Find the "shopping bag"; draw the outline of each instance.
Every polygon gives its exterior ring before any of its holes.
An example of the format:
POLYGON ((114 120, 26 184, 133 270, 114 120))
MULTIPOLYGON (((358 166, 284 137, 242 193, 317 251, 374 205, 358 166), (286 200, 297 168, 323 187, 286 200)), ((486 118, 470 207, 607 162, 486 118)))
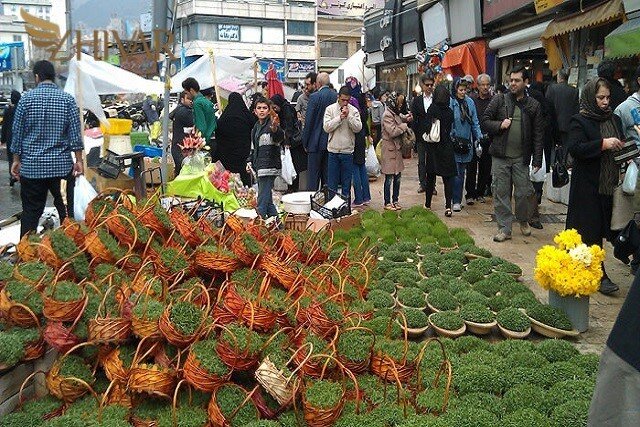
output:
POLYGON ((77 221, 84 221, 88 204, 97 196, 97 192, 87 180, 83 174, 75 178, 74 197, 74 219, 77 221))
POLYGON ((381 169, 380 164, 376 155, 375 149, 372 144, 366 149, 365 165, 368 176, 375 176, 375 177, 379 176, 381 169))
POLYGON ((623 182, 622 187, 623 192, 627 195, 635 195, 636 186, 638 175, 638 168, 635 162, 631 161, 627 168, 624 178, 623 182))
POLYGON ((546 161, 544 153, 543 152, 543 156, 541 168, 536 172, 534 173, 532 164, 531 166, 530 164, 530 180, 533 182, 545 182, 546 178, 546 161))
POLYGON ((297 176, 297 173, 294 166, 289 148, 285 147, 281 154, 281 160, 282 166, 281 175, 283 179, 288 185, 292 185, 297 176))

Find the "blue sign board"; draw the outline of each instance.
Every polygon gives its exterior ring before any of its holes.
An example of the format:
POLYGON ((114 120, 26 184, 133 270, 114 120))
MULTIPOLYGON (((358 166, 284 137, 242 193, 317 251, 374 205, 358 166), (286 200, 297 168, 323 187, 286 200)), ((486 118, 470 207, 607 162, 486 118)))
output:
POLYGON ((259 72, 266 75, 266 74, 269 69, 269 65, 272 64, 276 70, 277 75, 279 80, 283 83, 285 76, 285 61, 282 59, 259 59, 259 72))
POLYGON ((0 43, 0 71, 7 71, 13 69, 13 65, 17 65, 19 59, 15 57, 20 52, 24 52, 24 42, 10 42, 8 43, 0 43))

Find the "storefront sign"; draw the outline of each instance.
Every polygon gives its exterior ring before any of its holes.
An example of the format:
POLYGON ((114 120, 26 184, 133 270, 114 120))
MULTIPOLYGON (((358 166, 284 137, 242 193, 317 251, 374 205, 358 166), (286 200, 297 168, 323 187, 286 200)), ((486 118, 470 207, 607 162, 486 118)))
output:
POLYGON ((514 12, 534 2, 533 0, 484 0, 483 5, 483 23, 486 24, 496 20, 514 12))
POLYGON ((315 72, 316 67, 315 65, 315 61, 306 61, 303 60, 299 61, 287 61, 287 76, 290 78, 304 78, 307 74, 311 72, 315 72))
POLYGON ((385 1, 383 0, 319 0, 317 3, 319 14, 324 14, 336 16, 345 16, 362 18, 365 12, 372 9, 383 9, 385 1))
POLYGON ((551 9, 559 5, 565 1, 563 0, 535 0, 535 5, 536 13, 539 14, 551 9))
POLYGON ((120 64, 121 68, 143 77, 152 76, 158 74, 158 66, 156 62, 145 53, 139 53, 135 54, 130 54, 125 57, 120 57, 120 64))
POLYGON ((285 73, 285 61, 282 59, 262 59, 258 61, 259 67, 259 72, 266 75, 266 74, 269 69, 269 65, 272 64, 276 70, 277 76, 280 81, 284 81, 285 73))
POLYGON ((240 41, 240 25, 222 24, 218 24, 218 41, 240 41))

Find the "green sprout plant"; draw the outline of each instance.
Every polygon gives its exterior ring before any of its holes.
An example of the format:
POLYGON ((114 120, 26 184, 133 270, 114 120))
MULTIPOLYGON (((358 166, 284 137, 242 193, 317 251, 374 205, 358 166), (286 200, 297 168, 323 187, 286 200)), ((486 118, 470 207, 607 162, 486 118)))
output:
POLYGON ((18 328, 13 328, 8 330, 0 331, 0 366, 7 368, 16 365, 25 356, 25 346, 40 339, 40 334, 37 329, 33 328, 26 329, 18 328))
POLYGON ((541 304, 535 296, 535 295, 530 292, 525 292, 514 295, 511 299, 511 304, 513 307, 526 309, 524 310, 529 311, 538 305, 541 304))
POLYGON ((478 292, 479 292, 485 296, 491 298, 495 296, 501 289, 500 285, 493 282, 487 279, 483 279, 473 284, 473 289, 478 292))
POLYGON ((513 307, 509 307, 504 309, 499 312, 496 317, 498 324, 505 329, 510 331, 517 332, 524 332, 531 327, 531 323, 528 317, 523 313, 519 310, 513 307))
POLYGON ((247 392, 242 388, 232 384, 226 384, 217 389, 215 397, 215 401, 222 414, 232 427, 243 427, 252 422, 259 420, 259 412, 251 400, 241 407, 246 398, 247 392), (233 419, 229 418, 235 413, 233 419))
POLYGON ((238 323, 230 323, 223 332, 220 337, 220 340, 229 346, 239 352, 250 356, 254 356, 258 355, 264 342, 262 336, 256 332, 238 323))
MULTIPOLYGON (((32 283, 36 283, 41 281, 44 283, 50 283, 54 277, 54 272, 49 266, 39 261, 31 261, 18 264, 16 268, 18 273, 32 283)), ((0 266, 0 281, 2 281, 5 273, 2 272, 0 266)), ((3 280, 7 280, 12 276, 10 275, 3 280)))
POLYGON ((229 368, 222 361, 217 354, 215 350, 217 343, 215 339, 208 339, 194 343, 190 348, 191 351, 202 368, 208 373, 217 377, 223 377, 229 374, 229 368))
POLYGON ((489 258, 493 255, 487 250, 479 247, 473 244, 464 244, 459 246, 459 249, 465 253, 486 258, 489 258))
POLYGON ((548 339, 550 340, 545 340, 539 343, 536 348, 536 352, 546 358, 550 362, 563 362, 568 361, 579 354, 579 352, 571 343, 564 340, 554 339, 548 339))
POLYGON ((460 316, 466 321, 477 323, 492 323, 495 319, 494 315, 485 305, 477 303, 469 303, 464 305, 463 305, 460 311, 460 316))
POLYGON ((417 309, 422 309, 426 308, 425 295, 420 289, 416 288, 403 288, 398 290, 396 297, 399 304, 405 307, 417 309))
POLYGON ((380 290, 374 290, 369 292, 366 299, 374 304, 375 309, 379 309, 392 308, 394 307, 394 300, 392 296, 385 292, 380 290))
POLYGON ((196 333, 201 326, 203 321, 203 313, 199 307, 192 303, 187 301, 179 301, 172 306, 170 310, 169 319, 179 332, 186 336, 190 336, 196 333))
POLYGON ((84 278, 89 276, 89 263, 86 256, 81 252, 73 240, 65 234, 62 229, 57 229, 52 231, 48 234, 53 251, 59 258, 65 262, 70 261, 75 275, 78 278, 84 278))
POLYGON ((455 331, 460 329, 464 326, 464 322, 462 318, 459 313, 451 311, 443 311, 438 313, 434 313, 428 317, 432 324, 437 327, 446 330, 451 331, 455 331))
POLYGON ((447 259, 440 263, 439 269, 440 274, 447 274, 456 277, 460 277, 465 270, 463 263, 457 260, 447 259))
POLYGON ((354 329, 341 333, 337 342, 337 351, 340 356, 346 360, 353 363, 359 363, 367 361, 369 359, 371 350, 374 342, 374 337, 369 333, 360 329, 354 329))
POLYGON ((132 313, 134 317, 141 320, 150 321, 158 321, 165 309, 164 304, 150 297, 143 297, 136 303, 133 309, 132 313))
POLYGON ((455 294, 456 298, 461 305, 472 304, 472 303, 484 305, 487 305, 488 298, 482 294, 476 291, 472 290, 466 290, 455 294))
POLYGON ((169 270, 171 274, 176 274, 189 268, 189 264, 186 259, 184 255, 178 249, 174 248, 163 248, 160 253, 160 259, 163 265, 169 270))
POLYGON ((95 380, 94 376, 90 368, 80 356, 71 354, 64 357, 61 362, 60 367, 59 375, 64 378, 69 378, 71 377, 80 379, 91 385, 95 380))
POLYGON ((544 304, 540 304, 527 312, 528 315, 539 322, 557 329, 571 331, 573 326, 570 320, 567 316, 565 312, 558 308, 544 304))
POLYGON ((68 281, 62 281, 55 284, 49 285, 46 289, 46 296, 56 301, 63 302, 71 302, 81 300, 83 295, 82 288, 78 284, 68 281))
POLYGON ((43 308, 43 301, 41 295, 34 287, 19 281, 12 280, 7 283, 5 287, 5 290, 9 298, 14 302, 22 304, 26 306, 30 309, 38 316, 42 314, 43 308))
MULTIPOLYGON (((428 326, 429 322, 428 317, 423 310, 412 309, 411 308, 407 308, 400 311, 406 320, 407 327, 411 329, 422 329, 428 326)), ((400 325, 404 327, 404 322, 401 315, 397 319, 400 325)))
POLYGON ((446 290, 437 289, 427 295, 427 301, 429 305, 438 310, 443 311, 452 310, 456 310, 459 306, 458 302, 455 296, 446 290))

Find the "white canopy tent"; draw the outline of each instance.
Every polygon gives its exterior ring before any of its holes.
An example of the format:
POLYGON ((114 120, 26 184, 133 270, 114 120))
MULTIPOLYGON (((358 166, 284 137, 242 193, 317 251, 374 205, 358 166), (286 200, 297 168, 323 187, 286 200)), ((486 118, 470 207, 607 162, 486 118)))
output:
POLYGON ((70 62, 68 76, 64 91, 75 97, 81 107, 92 111, 100 121, 106 123, 106 117, 102 109, 99 95, 130 93, 163 94, 163 82, 145 79, 135 74, 102 61, 96 61, 90 55, 83 54, 79 61, 74 57, 70 62))
MULTIPOLYGON (((212 59, 210 55, 204 55, 183 69, 171 78, 171 92, 176 93, 182 91, 182 83, 186 78, 191 77, 195 78, 202 89, 218 86, 225 81, 232 81, 235 83, 229 86, 236 86, 238 81, 253 82, 254 78, 254 68, 257 58, 250 58, 242 60, 227 56, 221 56, 217 55, 212 59), (215 77, 213 65, 215 61, 215 77)), ((263 78, 260 72, 257 78, 263 78)), ((224 89, 230 89, 232 88, 221 87, 224 89)))
POLYGON ((356 77, 361 84, 364 91, 375 88, 376 80, 375 70, 365 67, 364 62, 365 54, 363 50, 359 50, 335 70, 330 75, 330 80, 334 87, 338 88, 344 85, 345 79, 349 77, 356 77))

